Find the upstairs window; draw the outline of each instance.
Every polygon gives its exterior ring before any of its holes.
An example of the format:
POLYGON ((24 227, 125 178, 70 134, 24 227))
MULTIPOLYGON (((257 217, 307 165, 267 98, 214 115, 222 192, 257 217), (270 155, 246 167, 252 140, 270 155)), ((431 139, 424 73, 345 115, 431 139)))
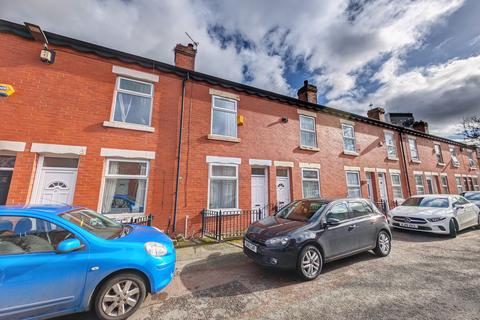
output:
POLYGON ((356 144, 354 126, 352 125, 346 124, 342 124, 343 141, 344 147, 344 151, 351 153, 356 153, 356 144))
POLYGON ((391 132, 385 132, 385 142, 387 149, 387 155, 389 159, 396 159, 397 157, 397 151, 394 139, 394 134, 391 132))
POLYGON ((415 183, 416 187, 417 195, 421 195, 425 194, 425 190, 423 180, 423 176, 421 175, 414 175, 415 183))
POLYGON ((225 136, 230 137, 237 138, 237 101, 235 100, 216 96, 212 96, 212 124, 211 131, 213 135, 225 136))
POLYGON ((418 152, 417 147, 416 139, 414 138, 409 138, 408 140, 410 152, 412 162, 413 161, 420 161, 418 152))
POLYGON ((316 127, 315 123, 315 119, 316 118, 307 116, 301 115, 300 116, 300 126, 301 142, 301 146, 303 147, 312 148, 316 148, 317 146, 316 127))
POLYGON ((441 149, 441 146, 439 144, 435 144, 434 146, 434 150, 436 158, 438 164, 443 164, 443 157, 441 149))
POLYGON ((467 154, 469 165, 471 168, 476 167, 476 161, 474 160, 473 151, 474 150, 467 150, 467 154))
POLYGON ((456 148, 453 146, 448 147, 450 148, 451 160, 453 165, 458 167, 459 166, 459 162, 457 156, 456 148))
POLYGON ((129 79, 121 77, 118 77, 116 86, 114 104, 113 121, 140 125, 151 126, 151 113, 153 97, 153 84, 136 80, 129 79))
POLYGON ((361 196, 360 185, 360 181, 359 172, 355 171, 347 171, 346 174, 347 183, 348 197, 351 198, 360 198, 361 196))
POLYGON ((316 169, 302 169, 302 183, 303 197, 306 198, 316 198, 320 196, 319 175, 319 171, 316 169))

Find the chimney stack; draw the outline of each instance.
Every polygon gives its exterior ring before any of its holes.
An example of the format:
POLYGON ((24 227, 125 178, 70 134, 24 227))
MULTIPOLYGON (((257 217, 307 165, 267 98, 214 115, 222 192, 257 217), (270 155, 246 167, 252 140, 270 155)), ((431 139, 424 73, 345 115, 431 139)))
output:
POLYGON ((385 109, 379 107, 375 107, 375 108, 368 110, 367 114, 368 118, 375 119, 380 121, 385 122, 385 109))
POLYGON ((308 83, 308 79, 304 81, 304 86, 302 87, 297 91, 298 99, 304 101, 312 103, 317 104, 317 87, 308 83))
POLYGON ((185 69, 191 70, 194 71, 195 67, 195 58, 197 51, 194 46, 194 45, 190 43, 186 46, 185 46, 181 44, 177 44, 174 50, 175 54, 175 66, 185 69))
POLYGON ((429 133, 428 124, 427 122, 421 120, 413 123, 413 129, 419 131, 423 132, 428 134, 429 133))

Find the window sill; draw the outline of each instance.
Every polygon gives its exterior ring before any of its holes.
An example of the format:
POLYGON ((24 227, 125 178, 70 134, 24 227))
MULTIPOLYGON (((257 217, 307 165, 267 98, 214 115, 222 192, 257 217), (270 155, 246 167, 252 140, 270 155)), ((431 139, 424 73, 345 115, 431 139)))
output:
POLYGON ((460 167, 459 163, 452 163, 452 166, 456 168, 459 168, 460 167))
POLYGON ((413 159, 409 162, 414 163, 420 164, 422 162, 419 160, 413 160, 413 159))
POLYGON ((345 150, 342 152, 346 155, 357 156, 359 156, 359 153, 354 151, 351 151, 345 150))
POLYGON ((313 147, 302 146, 298 147, 302 150, 312 151, 314 152, 318 152, 321 150, 317 147, 313 147))
POLYGON ((237 143, 241 142, 241 139, 239 138, 225 136, 210 134, 207 137, 207 139, 212 140, 224 141, 237 143))
POLYGON ((395 161, 399 161, 399 158, 397 157, 387 157, 388 160, 395 161))
POLYGON ((112 121, 104 121, 103 124, 104 127, 118 128, 123 129, 134 130, 138 131, 151 132, 155 132, 155 128, 150 126, 133 124, 120 122, 112 121))
POLYGON ((129 219, 128 220, 132 218, 145 217, 145 213, 118 213, 116 214, 103 214, 103 215, 116 221, 122 221, 129 222, 125 220, 129 219))
POLYGON ((440 161, 438 164, 437 162, 437 166, 439 166, 444 167, 446 164, 442 162, 442 164, 440 161))
POLYGON ((231 209, 207 209, 209 212, 210 213, 206 215, 209 216, 215 216, 217 215, 220 210, 221 212, 221 216, 228 216, 235 215, 239 215, 243 212, 242 211, 241 209, 233 208, 231 209))

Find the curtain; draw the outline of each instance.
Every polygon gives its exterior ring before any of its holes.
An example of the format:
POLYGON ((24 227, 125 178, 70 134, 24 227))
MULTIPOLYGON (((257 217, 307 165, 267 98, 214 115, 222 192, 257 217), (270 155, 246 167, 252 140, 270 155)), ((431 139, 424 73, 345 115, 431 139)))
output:
MULTIPOLYGON (((115 193, 116 187, 116 179, 111 179, 105 178, 105 183, 104 188, 102 208, 102 213, 108 213, 112 210, 111 209, 112 204, 115 193)), ((118 173, 119 165, 119 163, 114 161, 110 161, 109 164, 109 168, 107 168, 107 172, 111 174, 114 174, 118 173)))
POLYGON ((215 179, 211 180, 210 187, 210 201, 209 205, 210 209, 229 209, 236 208, 236 180, 225 180, 215 179))
POLYGON ((319 197, 319 183, 316 181, 303 181, 303 187, 304 197, 307 198, 312 198, 319 197))
POLYGON ((146 184, 146 180, 137 180, 137 186, 136 199, 135 197, 136 204, 134 210, 136 212, 144 212, 145 210, 145 200, 146 184))

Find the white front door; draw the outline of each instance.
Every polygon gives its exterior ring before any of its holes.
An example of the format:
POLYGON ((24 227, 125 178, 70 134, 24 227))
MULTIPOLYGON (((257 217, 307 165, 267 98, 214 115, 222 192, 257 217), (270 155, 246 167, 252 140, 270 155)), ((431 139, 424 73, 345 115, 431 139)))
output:
POLYGON ((372 173, 371 172, 367 172, 367 182, 368 198, 373 202, 374 202, 374 198, 373 187, 372 173))
POLYGON ((277 201, 277 205, 278 209, 279 209, 290 203, 291 200, 290 195, 290 181, 289 176, 288 169, 284 168, 286 169, 277 169, 276 172, 276 183, 277 201))
POLYGON ((43 157, 41 157, 39 163, 38 171, 35 179, 34 190, 31 203, 36 204, 62 204, 71 205, 73 202, 77 173, 78 159, 43 157))
POLYGON ((261 218, 265 217, 268 210, 268 197, 267 176, 265 168, 252 167, 251 186, 252 212, 252 221, 255 221, 261 218), (261 210, 261 213, 258 211, 261 210))
POLYGON ((381 199, 385 204, 386 211, 387 210, 389 210, 388 196, 386 184, 385 174, 383 173, 379 173, 378 176, 379 187, 381 199))

